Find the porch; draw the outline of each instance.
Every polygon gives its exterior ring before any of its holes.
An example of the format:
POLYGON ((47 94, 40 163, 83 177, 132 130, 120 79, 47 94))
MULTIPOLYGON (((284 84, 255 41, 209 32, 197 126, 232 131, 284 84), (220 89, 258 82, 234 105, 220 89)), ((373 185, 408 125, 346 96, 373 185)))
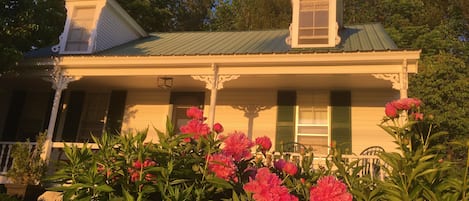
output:
MULTIPOLYGON (((272 161, 279 159, 283 159, 286 161, 293 162, 300 167, 302 162, 305 158, 313 156, 312 170, 318 170, 326 168, 326 160, 332 161, 333 155, 315 154, 311 152, 305 152, 301 150, 302 153, 298 152, 284 152, 274 151, 266 153, 266 158, 260 153, 253 153, 256 158, 260 158, 267 167, 274 165, 272 161)), ((375 175, 370 178, 375 179, 384 180, 386 173, 381 171, 386 164, 381 160, 379 158, 377 154, 370 155, 345 154, 341 155, 341 160, 343 160, 344 164, 358 161, 356 166, 360 166, 362 169, 357 176, 360 177, 367 175, 375 175)), ((12 160, 10 156, 13 145, 21 142, 0 142, 0 184, 10 183, 9 182, 6 176, 8 170, 12 164, 12 160)), ((53 143, 53 148, 49 164, 49 168, 53 168, 55 163, 59 160, 64 160, 63 151, 64 143, 60 142, 53 143)), ((97 144, 91 143, 87 143, 88 147, 95 150, 98 149, 97 144)), ((66 143, 69 146, 74 145, 78 147, 83 147, 85 143, 66 143)), ((35 142, 31 142, 30 145, 34 146, 35 142)), ((49 169, 49 174, 52 171, 49 169)))

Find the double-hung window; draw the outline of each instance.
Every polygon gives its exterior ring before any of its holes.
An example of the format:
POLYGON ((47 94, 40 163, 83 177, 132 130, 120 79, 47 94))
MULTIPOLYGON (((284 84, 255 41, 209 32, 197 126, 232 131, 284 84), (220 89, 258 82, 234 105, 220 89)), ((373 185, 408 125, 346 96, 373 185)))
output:
POLYGON ((312 147, 315 154, 327 154, 329 149, 328 149, 330 142, 330 122, 329 91, 299 91, 297 95, 296 117, 295 136, 295 141, 305 145, 308 147, 312 147))

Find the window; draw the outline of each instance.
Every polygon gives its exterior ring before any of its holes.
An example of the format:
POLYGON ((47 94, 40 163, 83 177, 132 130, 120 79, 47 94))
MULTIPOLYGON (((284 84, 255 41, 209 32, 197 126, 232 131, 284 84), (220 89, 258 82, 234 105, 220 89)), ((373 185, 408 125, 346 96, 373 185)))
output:
POLYGON ((171 95, 170 100, 170 104, 172 104, 172 121, 174 128, 174 132, 176 133, 180 133, 179 128, 184 125, 188 123, 187 122, 191 120, 186 114, 187 109, 188 109, 193 106, 197 106, 201 109, 203 109, 205 97, 205 93, 203 92, 172 92, 171 95))
POLYGON ((113 91, 109 92, 97 92, 71 91, 65 96, 62 105, 63 110, 60 116, 63 120, 58 121, 62 128, 57 129, 55 141, 83 142, 91 141, 91 134, 97 137, 101 137, 102 133, 106 131, 111 134, 119 134, 123 119, 125 107, 126 95, 126 91, 113 91))
POLYGON ((65 52, 89 52, 90 42, 92 30, 93 29, 94 17, 96 8, 94 5, 89 7, 78 7, 73 10, 68 32, 67 39, 65 46, 65 52))
POLYGON ((329 93, 327 92, 318 91, 310 92, 305 91, 303 92, 298 92, 297 96, 296 117, 296 124, 295 128, 296 132, 295 141, 305 145, 308 147, 312 147, 315 154, 328 154, 328 147, 330 140, 329 121, 330 117, 329 108, 329 93))
POLYGON ((292 47, 332 47, 336 45, 337 30, 336 25, 336 0, 293 0, 293 17, 291 35, 292 33, 292 47))

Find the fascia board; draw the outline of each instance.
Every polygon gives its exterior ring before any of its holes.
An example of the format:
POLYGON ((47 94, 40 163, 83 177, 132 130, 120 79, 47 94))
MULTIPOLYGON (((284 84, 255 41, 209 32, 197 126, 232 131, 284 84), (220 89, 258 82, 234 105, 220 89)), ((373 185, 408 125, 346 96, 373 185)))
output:
POLYGON ((407 63, 407 69, 409 73, 417 73, 418 68, 418 60, 420 56, 420 51, 389 51, 385 52, 322 53, 302 54, 268 54, 246 55, 210 55, 188 56, 65 56, 55 59, 30 61, 29 65, 57 65, 65 69, 71 74, 76 75, 91 76, 95 73, 100 75, 120 75, 124 74, 133 75, 138 75, 155 71, 169 73, 172 75, 199 74, 211 74, 211 68, 212 64, 216 64, 221 74, 279 74, 312 73, 335 73, 339 74, 350 73, 397 73, 402 72, 402 68, 405 62, 407 63))

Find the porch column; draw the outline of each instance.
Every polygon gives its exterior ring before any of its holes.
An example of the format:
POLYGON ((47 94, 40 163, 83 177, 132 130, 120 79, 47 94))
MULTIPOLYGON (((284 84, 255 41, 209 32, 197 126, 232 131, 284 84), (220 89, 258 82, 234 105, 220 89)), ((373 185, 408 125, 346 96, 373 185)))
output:
POLYGON ((48 126, 44 150, 44 153, 40 156, 48 162, 52 149, 52 140, 56 122, 60 102, 62 93, 63 90, 67 88, 68 84, 73 81, 80 79, 82 77, 78 77, 66 75, 64 70, 55 65, 54 70, 46 80, 52 82, 52 88, 55 89, 55 93, 48 126))
POLYGON ((392 84, 392 88, 396 90, 399 90, 401 99, 406 98, 408 98, 408 92, 407 94, 408 86, 408 73, 407 58, 403 60, 402 68, 401 72, 397 73, 381 74, 372 74, 375 78, 390 81, 392 84))
POLYGON ((193 79, 205 82, 206 84, 206 88, 210 90, 211 91, 210 98, 210 102, 208 118, 207 122, 208 122, 209 126, 213 127, 215 119, 215 110, 217 98, 217 91, 223 88, 223 84, 224 82, 236 79, 240 76, 238 75, 219 75, 218 72, 218 67, 216 64, 212 64, 213 74, 214 75, 202 75, 192 76, 193 79))
POLYGON ((407 59, 404 59, 403 62, 402 67, 402 71, 401 71, 399 76, 400 78, 400 98, 408 98, 408 92, 407 94, 408 86, 408 78, 407 63, 407 59))

